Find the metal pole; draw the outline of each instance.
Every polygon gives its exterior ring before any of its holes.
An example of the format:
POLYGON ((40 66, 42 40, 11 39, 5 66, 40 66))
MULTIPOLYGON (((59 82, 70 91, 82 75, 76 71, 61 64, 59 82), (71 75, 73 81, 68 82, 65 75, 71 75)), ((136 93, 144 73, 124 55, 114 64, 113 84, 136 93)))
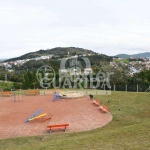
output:
POLYGON ((22 99, 22 103, 23 101, 23 92, 21 88, 20 90, 22 99))
POLYGON ((137 93, 138 91, 138 83, 137 85, 137 93))
POLYGON ((14 98, 14 102, 16 102, 16 91, 14 87, 13 92, 14 98))

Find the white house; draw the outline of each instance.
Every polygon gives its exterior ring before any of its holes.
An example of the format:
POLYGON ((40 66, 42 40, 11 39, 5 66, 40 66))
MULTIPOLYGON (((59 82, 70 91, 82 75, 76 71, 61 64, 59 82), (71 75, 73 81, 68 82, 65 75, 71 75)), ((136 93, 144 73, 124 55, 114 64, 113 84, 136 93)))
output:
POLYGON ((85 68, 84 70, 84 74, 87 74, 85 75, 92 73, 93 72, 92 68, 85 68))

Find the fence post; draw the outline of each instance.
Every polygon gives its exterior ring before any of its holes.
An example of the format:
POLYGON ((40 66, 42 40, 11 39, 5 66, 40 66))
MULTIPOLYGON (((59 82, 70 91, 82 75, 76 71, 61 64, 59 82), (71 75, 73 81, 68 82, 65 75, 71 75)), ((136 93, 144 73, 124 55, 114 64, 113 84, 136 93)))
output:
POLYGON ((127 83, 126 85, 126 92, 127 90, 127 83))
POLYGON ((150 91, 150 84, 149 86, 149 93, 150 91))
POLYGON ((7 74, 5 74, 5 84, 7 81, 7 74))
POLYGON ((114 87, 114 92, 116 89, 115 88, 115 84, 114 87))
POLYGON ((105 83, 104 85, 104 92, 105 90, 105 83))
POLYGON ((138 91, 138 83, 137 85, 137 93, 138 91))

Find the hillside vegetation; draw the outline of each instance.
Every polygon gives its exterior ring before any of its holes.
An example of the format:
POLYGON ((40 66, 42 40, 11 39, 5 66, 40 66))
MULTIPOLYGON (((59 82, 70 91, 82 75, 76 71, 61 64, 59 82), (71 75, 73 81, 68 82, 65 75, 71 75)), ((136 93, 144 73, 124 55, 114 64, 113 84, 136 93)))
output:
POLYGON ((13 58, 6 60, 4 61, 10 62, 8 61, 13 61, 25 59, 29 59, 42 56, 45 55, 49 55, 60 56, 64 56, 68 55, 68 54, 72 56, 72 55, 76 55, 89 54, 96 54, 96 52, 93 52, 93 51, 81 48, 71 47, 58 47, 56 48, 44 50, 41 49, 41 50, 35 52, 31 52, 26 54, 19 57, 13 58))

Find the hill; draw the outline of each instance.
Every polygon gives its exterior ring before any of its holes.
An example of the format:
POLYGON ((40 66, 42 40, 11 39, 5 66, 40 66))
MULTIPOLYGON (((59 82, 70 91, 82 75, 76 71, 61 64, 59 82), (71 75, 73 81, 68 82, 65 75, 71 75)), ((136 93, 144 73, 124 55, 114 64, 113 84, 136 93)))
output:
POLYGON ((132 55, 124 54, 119 54, 114 57, 125 58, 131 58, 129 57, 138 58, 150 57, 150 52, 146 52, 144 53, 140 53, 132 55))
POLYGON ((69 54, 70 55, 75 55, 90 54, 97 54, 97 53, 90 50, 85 49, 81 48, 71 47, 58 47, 56 48, 44 50, 41 49, 41 50, 34 52, 28 53, 19 57, 13 58, 6 60, 5 61, 5 62, 14 61, 18 60, 29 59, 42 56, 44 55, 48 55, 61 56, 61 57, 66 56, 69 54))
MULTIPOLYGON (((51 65, 55 70, 57 72, 60 66, 60 62, 62 58, 72 58, 72 56, 78 55, 78 61, 79 59, 83 67, 85 67, 85 63, 82 57, 86 56, 90 61, 91 62, 91 66, 98 65, 100 65, 100 62, 110 63, 108 62, 112 61, 112 57, 103 54, 99 54, 90 50, 85 49, 81 48, 69 47, 58 47, 56 48, 44 50, 40 50, 35 52, 28 53, 19 57, 14 58, 6 60, 4 61, 7 62, 21 60, 32 59, 29 61, 25 61, 23 64, 15 66, 15 70, 17 71, 24 70, 36 70, 42 66, 45 65, 51 65), (48 55, 52 55, 51 59, 48 59, 48 57, 46 59, 38 58, 37 57, 45 56, 50 56, 48 55), (38 59, 33 59, 36 58, 38 59)), ((66 64, 66 68, 69 63, 70 59, 68 59, 66 64)))
POLYGON ((7 59, 0 59, 0 62, 2 62, 6 60, 7 59))

